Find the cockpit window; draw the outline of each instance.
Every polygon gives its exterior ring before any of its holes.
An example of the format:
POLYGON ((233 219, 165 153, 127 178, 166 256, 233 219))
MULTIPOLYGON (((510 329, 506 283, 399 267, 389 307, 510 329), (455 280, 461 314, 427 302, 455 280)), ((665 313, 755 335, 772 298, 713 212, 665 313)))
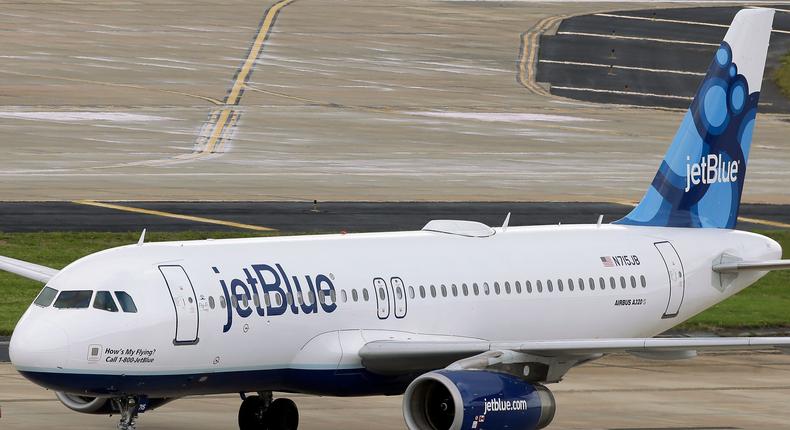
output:
POLYGON ((115 294, 121 307, 124 312, 133 313, 137 313, 137 308, 131 296, 127 293, 123 291, 116 291, 115 294))
POLYGON ((79 290, 75 291, 62 291, 54 303, 54 308, 65 309, 87 308, 90 304, 90 303, 94 291, 87 290, 79 290))
POLYGON ((112 312, 118 312, 118 308, 115 303, 110 292, 108 291, 98 291, 94 300, 93 307, 102 310, 112 312))
POLYGON ((42 307, 47 307, 51 305, 58 292, 58 291, 50 287, 45 286, 35 300, 34 303, 35 304, 42 307))

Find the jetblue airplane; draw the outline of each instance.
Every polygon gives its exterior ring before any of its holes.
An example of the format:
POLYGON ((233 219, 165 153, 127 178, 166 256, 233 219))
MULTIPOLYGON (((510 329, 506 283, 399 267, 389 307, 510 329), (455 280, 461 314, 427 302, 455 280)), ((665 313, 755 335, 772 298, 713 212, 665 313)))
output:
POLYGON ((773 269, 790 269, 778 243, 761 235, 735 230, 774 12, 769 9, 749 9, 737 13, 646 194, 632 212, 612 224, 492 227, 472 221, 433 220, 420 231, 153 243, 139 243, 103 251, 75 261, 60 271, 10 258, 0 259, 0 268, 47 284, 17 324, 9 345, 15 368, 30 381, 52 390, 67 408, 87 414, 120 414, 119 430, 134 429, 138 415, 189 394, 240 393, 239 429, 291 430, 298 427, 299 414, 292 400, 273 397, 272 391, 335 396, 402 395, 405 424, 411 430, 542 429, 552 422, 556 403, 546 384, 559 382, 570 369, 618 351, 652 359, 688 358, 705 349, 784 349, 790 353, 790 338, 658 338, 654 337, 746 288, 773 269))

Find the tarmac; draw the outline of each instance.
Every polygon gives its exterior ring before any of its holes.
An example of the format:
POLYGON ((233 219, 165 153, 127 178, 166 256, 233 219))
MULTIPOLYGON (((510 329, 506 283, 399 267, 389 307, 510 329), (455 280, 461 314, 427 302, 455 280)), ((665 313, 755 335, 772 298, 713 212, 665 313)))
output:
MULTIPOLYGON (((625 355, 613 355, 570 371, 562 383, 550 385, 558 403, 557 415, 549 429, 671 430, 772 429, 790 429, 790 410, 786 407, 790 389, 790 356, 767 352, 732 354, 706 353, 692 360, 674 361, 648 361, 625 355)), ((117 417, 82 415, 66 409, 55 398, 53 393, 27 382, 8 364, 0 364, 0 429, 17 430, 36 428, 81 429, 114 429, 117 417)), ((404 429, 400 397, 335 398, 276 394, 293 398, 300 410, 300 429, 343 430, 368 429, 404 429)), ((161 408, 141 415, 137 429, 236 429, 236 418, 240 401, 237 394, 182 398, 161 408)))
MULTIPOLYGON (((555 34, 541 36, 537 73, 537 81, 550 83, 552 94, 585 101, 679 108, 685 109, 694 95, 713 57, 711 53, 721 42, 733 17, 743 7, 737 6, 662 8, 653 7, 640 10, 614 11, 570 17, 560 23, 555 34)), ((790 14, 782 12, 787 5, 772 5, 780 9, 775 15, 772 34, 760 98, 761 112, 790 113, 790 102, 780 91, 772 77, 790 46, 790 14)))
MULTIPOLYGON (((0 158, 0 199, 25 201, 96 200, 395 201, 638 201, 651 180, 681 120, 682 112, 576 101, 541 90, 527 59, 536 57, 540 38, 522 38, 537 26, 555 32, 563 17, 646 9, 645 3, 507 1, 503 2, 395 0, 386 4, 360 0, 234 1, 224 2, 127 0, 122 5, 106 2, 66 2, 53 9, 47 2, 15 2, 4 4, 0 19, 4 43, 0 51, 0 128, 5 143, 0 158)), ((745 202, 789 204, 790 156, 786 142, 787 116, 761 114, 754 134, 744 198, 745 202)), ((685 7, 689 4, 650 2, 651 10, 685 7)), ((677 28, 678 37, 695 35, 699 26, 677 28)))
MULTIPOLYGON (((501 226, 507 214, 511 214, 509 226, 595 223, 601 214, 604 222, 611 222, 624 216, 632 209, 631 205, 623 203, 551 202, 317 202, 172 202, 0 202, 0 232, 106 231, 115 232, 142 231, 145 227, 149 232, 162 231, 277 230, 282 233, 329 232, 345 231, 352 232, 419 230, 431 219, 458 219, 478 221, 491 226, 501 226)), ((741 208, 738 228, 746 230, 790 229, 790 206, 784 205, 743 204, 741 208)))

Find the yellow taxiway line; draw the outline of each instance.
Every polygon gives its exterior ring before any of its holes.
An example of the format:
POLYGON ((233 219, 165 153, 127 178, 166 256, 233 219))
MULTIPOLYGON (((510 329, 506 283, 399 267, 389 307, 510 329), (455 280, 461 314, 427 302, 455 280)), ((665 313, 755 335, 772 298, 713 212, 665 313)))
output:
MULTIPOLYGON (((280 10, 295 0, 281 0, 273 5, 267 10, 255 39, 246 59, 238 71, 237 75, 224 103, 227 106, 234 106, 239 104, 243 91, 242 91, 264 46, 266 40, 274 24, 276 17, 280 10)), ((223 135, 228 135, 226 129, 232 126, 233 122, 229 120, 235 116, 232 108, 226 108, 221 110, 217 120, 209 137, 204 147, 198 153, 203 155, 215 153, 221 144, 223 135)))
POLYGON ((105 208, 128 212, 164 217, 196 222, 210 224, 219 225, 236 228, 257 231, 276 231, 276 229, 260 226, 253 225, 221 220, 180 214, 140 208, 110 203, 101 202, 93 200, 77 200, 71 202, 77 204, 105 208))
POLYGON ((536 62, 539 45, 539 37, 558 22, 565 18, 563 16, 553 16, 542 19, 529 30, 521 34, 521 49, 519 57, 517 79, 520 84, 533 93, 545 96, 550 96, 551 94, 536 83, 536 62))

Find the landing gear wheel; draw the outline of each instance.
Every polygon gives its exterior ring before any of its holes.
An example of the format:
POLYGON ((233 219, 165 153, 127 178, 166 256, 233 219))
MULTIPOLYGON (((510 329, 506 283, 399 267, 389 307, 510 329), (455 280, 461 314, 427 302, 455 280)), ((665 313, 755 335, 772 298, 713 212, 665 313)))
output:
POLYGON ((242 403, 239 410, 238 418, 239 430, 267 430, 271 428, 267 425, 268 416, 266 401, 260 396, 254 395, 256 396, 248 396, 242 403))
POLYGON ((299 416, 297 406, 292 400, 285 398, 280 398, 273 401, 269 407, 266 418, 268 426, 268 430, 297 430, 299 420, 299 416))

